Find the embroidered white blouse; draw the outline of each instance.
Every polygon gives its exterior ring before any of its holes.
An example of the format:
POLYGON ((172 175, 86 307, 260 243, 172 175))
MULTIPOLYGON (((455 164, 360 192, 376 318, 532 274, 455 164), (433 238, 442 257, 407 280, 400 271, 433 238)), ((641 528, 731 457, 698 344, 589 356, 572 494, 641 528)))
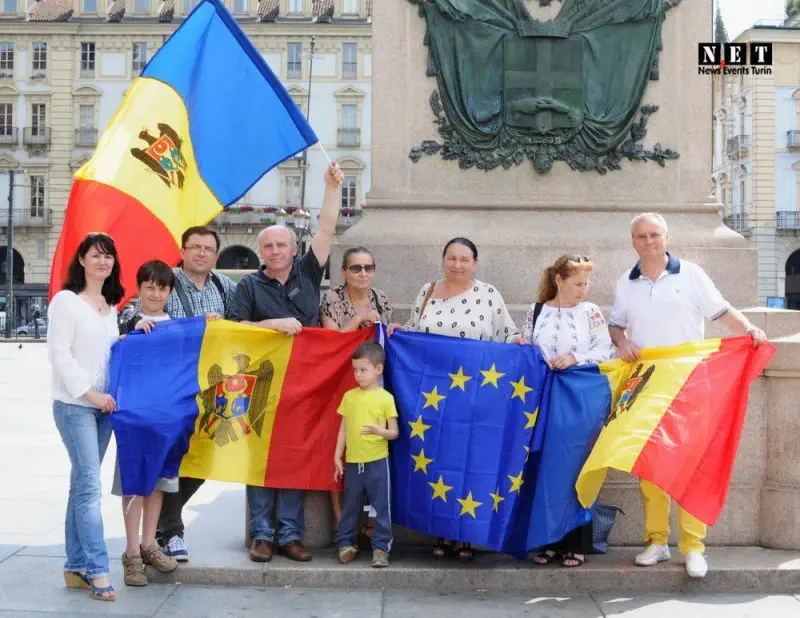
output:
POLYGON ((71 291, 60 291, 53 298, 48 308, 48 329, 47 338, 49 357, 52 368, 52 399, 66 403, 89 407, 93 407, 85 397, 85 393, 92 388, 106 394, 108 386, 108 365, 111 348, 119 337, 116 308, 112 307, 107 315, 101 315, 88 303, 71 291))
POLYGON ((544 304, 533 329, 534 303, 527 314, 523 335, 526 342, 536 345, 547 359, 563 354, 573 354, 579 364, 596 364, 611 359, 616 352, 611 340, 606 321, 599 307, 589 302, 583 302, 571 308, 557 308, 544 304))
POLYGON ((431 297, 420 316, 421 309, 431 283, 424 284, 418 295, 410 319, 404 326, 406 330, 430 333, 448 336, 488 341, 505 342, 519 334, 502 297, 497 289, 486 283, 474 279, 471 286, 463 293, 446 299, 431 297))

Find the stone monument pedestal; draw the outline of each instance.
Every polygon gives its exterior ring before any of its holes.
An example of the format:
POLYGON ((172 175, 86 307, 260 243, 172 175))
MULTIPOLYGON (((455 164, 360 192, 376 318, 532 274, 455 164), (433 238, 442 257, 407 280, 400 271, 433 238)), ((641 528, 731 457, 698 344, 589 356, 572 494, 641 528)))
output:
MULTIPOLYGON (((396 321, 403 321, 421 285, 441 276, 441 251, 448 238, 467 235, 480 249, 478 277, 499 288, 517 321, 534 300, 542 270, 564 252, 590 255, 595 265, 589 298, 607 311, 612 303, 616 280, 637 260, 630 243, 630 220, 641 211, 662 212, 670 226, 670 249, 681 257, 701 264, 732 305, 745 308, 756 305, 756 254, 741 236, 721 225, 720 206, 710 198, 711 134, 711 78, 697 72, 697 43, 711 38, 711 0, 683 1, 667 13, 663 28, 663 49, 660 54, 660 79, 649 83, 642 103, 660 106, 648 123, 644 144, 650 149, 657 142, 680 153, 680 158, 660 166, 653 162, 623 161, 622 169, 601 175, 594 171, 577 172, 557 161, 550 173, 537 174, 528 162, 507 170, 460 169, 456 163, 425 155, 415 164, 408 158, 410 147, 438 137, 429 103, 437 79, 426 76, 427 49, 423 44, 425 23, 412 3, 399 0, 375 4, 372 152, 372 181, 361 221, 341 237, 331 259, 336 268, 346 246, 365 245, 373 251, 378 265, 377 285, 387 292, 397 308, 396 321)), ((751 318, 777 341, 779 351, 773 363, 753 389, 747 421, 726 508, 708 541, 719 544, 760 544, 767 547, 800 549, 800 445, 796 440, 800 419, 791 395, 800 391, 800 338, 787 336, 800 331, 800 313, 755 313, 751 318)), ((600 500, 626 509, 610 540, 618 544, 641 544, 643 526, 636 478, 613 474, 608 479, 600 500)), ((555 4, 544 10, 549 18, 561 8, 555 4)), ((725 334, 710 328, 709 337, 725 334)), ((525 5, 536 13, 536 2, 525 5)))

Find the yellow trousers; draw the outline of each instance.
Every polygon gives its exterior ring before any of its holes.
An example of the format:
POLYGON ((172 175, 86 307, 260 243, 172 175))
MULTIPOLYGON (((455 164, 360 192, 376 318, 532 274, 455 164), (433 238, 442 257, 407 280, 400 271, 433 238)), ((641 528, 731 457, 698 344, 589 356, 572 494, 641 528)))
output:
MULTIPOLYGON (((669 495, 655 485, 645 480, 641 480, 639 485, 644 509, 645 527, 645 544, 667 545, 670 533, 669 522, 671 499, 669 495)), ((703 541, 707 534, 707 525, 679 507, 678 516, 678 524, 680 529, 679 548, 680 554, 684 556, 689 552, 698 552, 703 553, 705 548, 703 541)))

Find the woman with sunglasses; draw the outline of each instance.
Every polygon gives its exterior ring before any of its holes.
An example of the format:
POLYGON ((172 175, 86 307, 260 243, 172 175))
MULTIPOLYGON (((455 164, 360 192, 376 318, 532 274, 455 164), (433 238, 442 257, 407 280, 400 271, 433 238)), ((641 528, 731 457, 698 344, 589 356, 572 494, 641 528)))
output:
MULTIPOLYGON (((523 331, 523 342, 537 346, 551 369, 563 370, 575 365, 599 364, 613 357, 615 349, 612 343, 605 318, 598 306, 584 300, 588 291, 590 275, 594 267, 588 256, 576 255, 561 255, 553 265, 546 268, 542 275, 537 302, 532 305, 528 313, 523 331)), ((542 549, 533 559, 536 564, 545 565, 559 559, 563 567, 578 567, 585 563, 585 554, 591 550, 593 524, 589 523, 574 530, 556 543, 542 549)))
POLYGON ((107 234, 92 233, 81 242, 69 266, 63 289, 54 296, 48 308, 49 329, 47 335, 49 358, 52 368, 52 391, 54 420, 71 462, 70 486, 66 513, 64 578, 67 587, 89 589, 93 599, 114 602, 116 594, 109 580, 109 560, 105 544, 101 507, 100 466, 112 433, 110 414, 115 410, 116 402, 108 392, 108 363, 112 346, 119 336, 116 306, 125 294, 120 277, 120 266, 114 242, 107 234))
MULTIPOLYGON (((320 309, 320 320, 324 328, 341 332, 350 332, 364 328, 376 322, 381 322, 386 325, 390 323, 393 309, 388 297, 381 291, 372 287, 376 269, 374 257, 366 247, 356 247, 345 250, 340 271, 345 283, 329 290, 322 297, 320 309)), ((334 490, 331 494, 332 507, 337 527, 341 517, 342 497, 340 492, 334 490)), ((362 535, 370 538, 375 519, 371 517, 367 526, 362 527, 362 535)))

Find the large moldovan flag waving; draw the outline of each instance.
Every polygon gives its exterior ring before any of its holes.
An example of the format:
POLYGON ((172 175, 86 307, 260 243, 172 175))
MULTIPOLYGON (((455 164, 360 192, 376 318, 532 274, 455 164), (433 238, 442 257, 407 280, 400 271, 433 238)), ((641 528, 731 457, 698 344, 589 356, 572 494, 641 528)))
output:
POLYGON ((70 259, 87 232, 106 232, 114 238, 120 257, 124 285, 130 297, 135 287, 135 273, 143 262, 158 258, 174 264, 179 260, 180 236, 186 228, 207 223, 240 197, 275 165, 318 141, 296 105, 220 0, 203 0, 151 60, 128 90, 123 102, 102 137, 93 158, 76 173, 63 228, 51 268, 50 296, 59 291, 70 259))

